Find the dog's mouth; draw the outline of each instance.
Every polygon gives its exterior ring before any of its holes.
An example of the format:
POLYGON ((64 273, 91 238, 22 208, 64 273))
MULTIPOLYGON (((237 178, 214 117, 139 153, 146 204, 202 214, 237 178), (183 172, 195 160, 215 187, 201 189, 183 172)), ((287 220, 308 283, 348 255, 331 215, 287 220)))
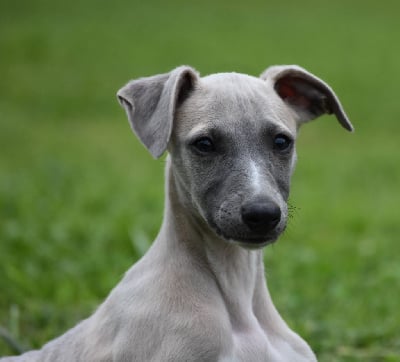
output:
POLYGON ((272 230, 267 234, 245 233, 241 233, 225 232, 214 223, 210 223, 212 228, 218 236, 230 243, 235 243, 245 248, 252 249, 261 248, 274 243, 282 232, 277 229, 272 230))
POLYGON ((227 236, 223 237, 230 242, 236 243, 245 248, 253 249, 260 248, 264 247, 277 241, 278 235, 270 235, 268 236, 249 236, 245 237, 237 236, 227 236))
POLYGON ((275 242, 284 231, 286 227, 287 217, 286 209, 284 204, 279 204, 268 199, 260 199, 260 201, 245 204, 242 200, 236 201, 233 205, 224 203, 215 210, 210 211, 203 216, 210 229, 220 238, 229 243, 233 243, 249 249, 261 248, 266 246, 275 242))
POLYGON ((252 238, 242 239, 242 240, 235 238, 237 239, 228 239, 228 241, 239 245, 247 249, 257 249, 262 248, 275 242, 276 242, 277 238, 263 239, 258 239, 252 238))

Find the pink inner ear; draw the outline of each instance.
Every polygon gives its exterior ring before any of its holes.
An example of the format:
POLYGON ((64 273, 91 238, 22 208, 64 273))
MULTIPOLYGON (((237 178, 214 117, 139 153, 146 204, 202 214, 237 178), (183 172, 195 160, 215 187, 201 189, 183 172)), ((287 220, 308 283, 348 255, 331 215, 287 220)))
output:
POLYGON ((303 108, 308 109, 311 105, 311 100, 302 94, 301 93, 296 85, 296 80, 292 78, 285 78, 278 81, 275 88, 280 97, 285 101, 292 105, 303 108))
POLYGON ((294 97, 296 92, 295 91, 289 84, 284 82, 285 81, 280 81, 277 85, 277 91, 281 98, 284 99, 291 97, 294 97))

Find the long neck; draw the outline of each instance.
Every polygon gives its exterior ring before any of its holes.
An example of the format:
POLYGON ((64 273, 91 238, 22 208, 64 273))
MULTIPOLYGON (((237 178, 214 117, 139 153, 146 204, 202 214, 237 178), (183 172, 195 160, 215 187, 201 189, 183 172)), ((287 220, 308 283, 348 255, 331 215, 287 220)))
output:
POLYGON ((180 260, 185 260, 192 265, 201 265, 215 284, 228 309, 229 315, 239 320, 231 321, 238 325, 243 324, 239 319, 249 317, 244 314, 253 310, 253 306, 259 303, 254 299, 260 294, 255 292, 266 288, 264 275, 262 250, 247 250, 235 244, 224 240, 215 234, 205 221, 188 201, 178 180, 171 169, 170 161, 168 159, 166 169, 166 176, 167 182, 164 218, 158 240, 166 247, 164 251, 172 258, 179 256, 180 260))
POLYGON ((154 261, 161 263, 167 268, 178 276, 180 282, 185 283, 202 298, 208 302, 213 301, 224 308, 230 320, 233 330, 239 334, 261 328, 268 337, 276 341, 280 339, 285 347, 289 344, 302 355, 313 355, 308 346, 294 333, 290 330, 277 311, 272 301, 268 291, 264 274, 263 257, 262 250, 248 250, 220 238, 212 231, 208 225, 193 208, 187 200, 182 200, 181 187, 171 169, 171 164, 168 159, 166 169, 166 178, 167 182, 164 218, 160 232, 149 253, 150 267, 154 261))

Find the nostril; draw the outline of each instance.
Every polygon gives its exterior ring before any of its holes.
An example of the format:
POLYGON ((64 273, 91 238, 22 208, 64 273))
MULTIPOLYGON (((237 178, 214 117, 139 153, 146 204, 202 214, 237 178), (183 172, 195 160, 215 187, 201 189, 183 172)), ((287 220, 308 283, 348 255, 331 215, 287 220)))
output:
POLYGON ((272 202, 267 202, 255 202, 244 204, 241 209, 241 213, 243 222, 250 228, 254 230, 266 231, 271 229, 275 227, 279 222, 281 218, 281 211, 278 205, 272 202))

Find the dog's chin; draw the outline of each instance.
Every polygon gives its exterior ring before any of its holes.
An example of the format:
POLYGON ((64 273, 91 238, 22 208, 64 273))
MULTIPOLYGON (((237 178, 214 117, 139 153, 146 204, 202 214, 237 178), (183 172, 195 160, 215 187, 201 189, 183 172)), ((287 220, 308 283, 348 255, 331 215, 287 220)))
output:
POLYGON ((276 242, 277 240, 284 231, 286 227, 286 223, 279 223, 276 227, 272 229, 267 232, 262 233, 258 232, 254 232, 243 227, 242 228, 238 226, 235 228, 228 227, 224 227, 215 222, 214 218, 208 217, 206 221, 213 232, 219 237, 228 243, 237 245, 245 249, 260 249, 276 242))
POLYGON ((239 245, 244 248, 247 249, 258 249, 263 248, 271 244, 275 243, 277 239, 275 238, 276 239, 259 240, 253 241, 255 240, 248 240, 244 241, 238 240, 229 240, 232 242, 239 245))
POLYGON ((218 236, 230 243, 236 244, 246 249, 259 249, 264 247, 275 242, 279 238, 280 232, 273 230, 268 234, 264 235, 248 234, 243 234, 229 233, 225 232, 219 228, 215 225, 212 227, 218 236))
POLYGON ((251 238, 243 239, 233 238, 227 239, 227 241, 238 245, 246 249, 259 249, 267 246, 268 245, 273 244, 277 239, 277 237, 271 238, 273 237, 268 237, 270 238, 265 238, 259 239, 251 238))

